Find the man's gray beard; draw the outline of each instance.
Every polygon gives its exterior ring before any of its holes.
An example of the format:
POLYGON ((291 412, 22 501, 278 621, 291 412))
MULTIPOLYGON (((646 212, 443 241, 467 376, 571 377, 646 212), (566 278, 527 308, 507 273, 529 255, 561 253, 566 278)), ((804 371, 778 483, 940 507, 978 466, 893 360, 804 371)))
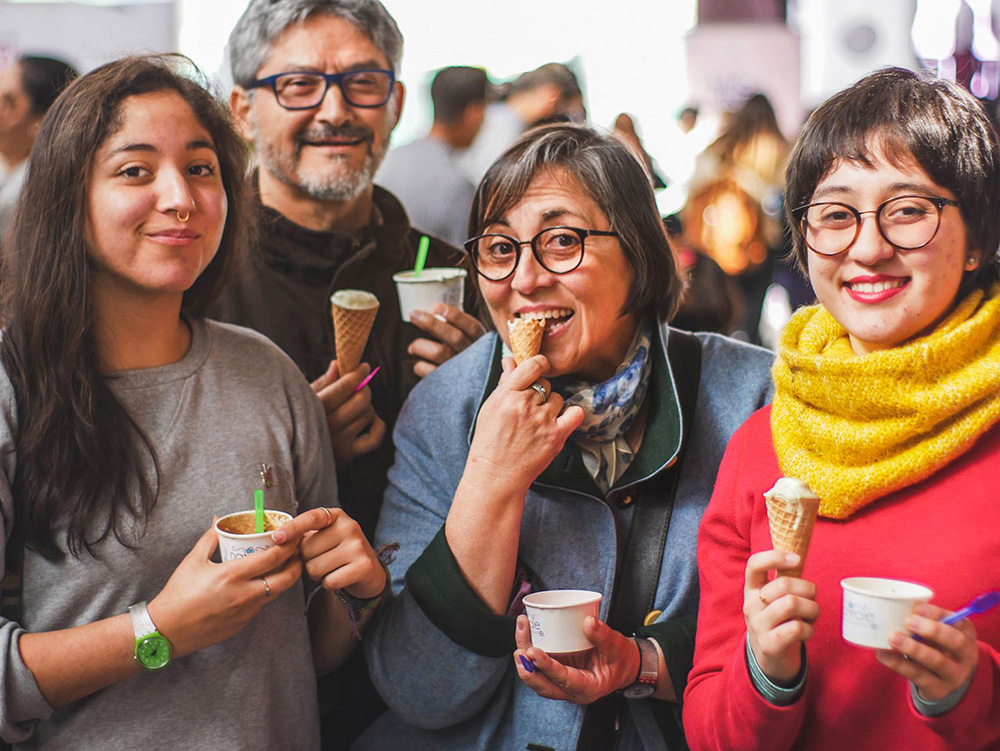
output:
POLYGON ((348 172, 344 165, 336 163, 346 161, 345 157, 337 155, 330 158, 330 166, 336 169, 327 175, 305 174, 300 172, 299 152, 293 158, 285 154, 279 154, 267 144, 258 151, 260 164, 277 180, 288 186, 302 191, 315 200, 331 202, 343 202, 352 200, 360 196, 372 184, 374 176, 386 152, 377 153, 373 150, 367 155, 360 169, 348 172))

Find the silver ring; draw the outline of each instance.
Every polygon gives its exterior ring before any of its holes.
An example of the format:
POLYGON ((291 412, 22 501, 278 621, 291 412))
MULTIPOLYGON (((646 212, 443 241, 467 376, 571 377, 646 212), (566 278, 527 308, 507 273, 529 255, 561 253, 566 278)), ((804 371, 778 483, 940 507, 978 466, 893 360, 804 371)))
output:
POLYGON ((332 514, 328 507, 321 507, 326 513, 328 518, 326 523, 323 528, 324 530, 331 525, 333 521, 332 514))
POLYGON ((536 382, 531 384, 531 388, 537 392, 542 398, 540 404, 544 404, 547 400, 549 395, 547 389, 540 383, 536 382))
POLYGON ((271 589, 268 584, 265 578, 262 575, 260 578, 264 586, 265 597, 270 597, 271 589))

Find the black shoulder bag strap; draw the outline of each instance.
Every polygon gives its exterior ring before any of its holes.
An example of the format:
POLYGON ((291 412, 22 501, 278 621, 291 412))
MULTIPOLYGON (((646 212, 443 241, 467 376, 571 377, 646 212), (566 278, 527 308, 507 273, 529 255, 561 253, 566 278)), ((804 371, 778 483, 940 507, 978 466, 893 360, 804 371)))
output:
MULTIPOLYGON (((692 428, 697 397, 701 363, 701 345, 694 335, 671 328, 668 345, 668 355, 680 405, 684 430, 677 460, 645 484, 634 510, 627 543, 611 600, 607 624, 626 634, 631 634, 641 627, 646 616, 654 607, 662 560, 686 444, 692 428)), ((617 726, 626 709, 624 697, 616 693, 605 697, 588 706, 576 751, 611 751, 617 747, 617 726)), ((673 751, 687 749, 679 723, 663 728, 668 747, 673 751)))

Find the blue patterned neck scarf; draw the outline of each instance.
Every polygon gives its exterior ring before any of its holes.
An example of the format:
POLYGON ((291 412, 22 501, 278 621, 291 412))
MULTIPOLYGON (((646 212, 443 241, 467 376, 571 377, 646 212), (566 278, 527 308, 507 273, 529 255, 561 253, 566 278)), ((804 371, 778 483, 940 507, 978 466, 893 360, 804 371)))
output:
POLYGON ((567 406, 577 404, 584 410, 585 416, 583 423, 571 436, 579 448, 585 467, 604 495, 624 473, 634 458, 634 453, 625 438, 625 434, 638 413, 645 399, 651 370, 650 353, 653 329, 648 323, 639 327, 626 356, 614 375, 606 382, 596 384, 564 377, 555 378, 551 381, 553 389, 563 397, 567 406))

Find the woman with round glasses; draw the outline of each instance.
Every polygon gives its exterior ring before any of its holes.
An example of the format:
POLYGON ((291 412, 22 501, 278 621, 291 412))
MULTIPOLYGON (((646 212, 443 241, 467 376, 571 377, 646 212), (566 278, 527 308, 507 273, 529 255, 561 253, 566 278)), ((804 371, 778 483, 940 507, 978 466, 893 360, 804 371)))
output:
POLYGON ((768 399, 770 353, 714 335, 687 336, 666 326, 677 306, 681 284, 645 172, 625 144, 585 127, 561 124, 531 130, 497 160, 478 188, 469 225, 476 235, 466 245, 489 321, 496 330, 419 384, 401 413, 395 434, 397 451, 377 536, 401 542, 400 556, 391 569, 396 596, 388 614, 365 641, 373 678, 391 710, 354 746, 363 750, 402 747, 446 749, 611 748, 619 732, 621 749, 654 748, 663 743, 659 722, 676 735, 673 711, 691 665, 697 576, 694 569, 696 532, 725 443, 738 424, 768 399), (553 658, 530 644, 521 599, 528 592, 567 588, 601 592, 601 620, 589 619, 583 632, 596 647, 581 654, 553 658), (510 356, 508 322, 519 318, 543 321, 541 353, 516 365, 510 356))
POLYGON ((692 749, 986 749, 1000 745, 1000 620, 995 613, 946 625, 941 618, 1000 583, 1000 511, 995 490, 1000 464, 1000 299, 996 252, 1000 238, 1000 150, 994 128, 976 100, 952 83, 925 80, 910 71, 890 68, 868 76, 822 105, 809 119, 790 158, 786 180, 797 258, 808 274, 820 304, 796 313, 781 338, 773 404, 748 420, 729 444, 698 540, 701 595, 694 667, 684 699, 684 724, 692 749), (890 649, 870 650, 842 640, 842 578, 867 576, 920 582, 935 591, 931 604, 919 605, 889 640, 890 649), (820 497, 820 515, 801 577, 776 573, 799 563, 798 556, 772 548, 763 494, 782 476, 800 478, 820 497))

